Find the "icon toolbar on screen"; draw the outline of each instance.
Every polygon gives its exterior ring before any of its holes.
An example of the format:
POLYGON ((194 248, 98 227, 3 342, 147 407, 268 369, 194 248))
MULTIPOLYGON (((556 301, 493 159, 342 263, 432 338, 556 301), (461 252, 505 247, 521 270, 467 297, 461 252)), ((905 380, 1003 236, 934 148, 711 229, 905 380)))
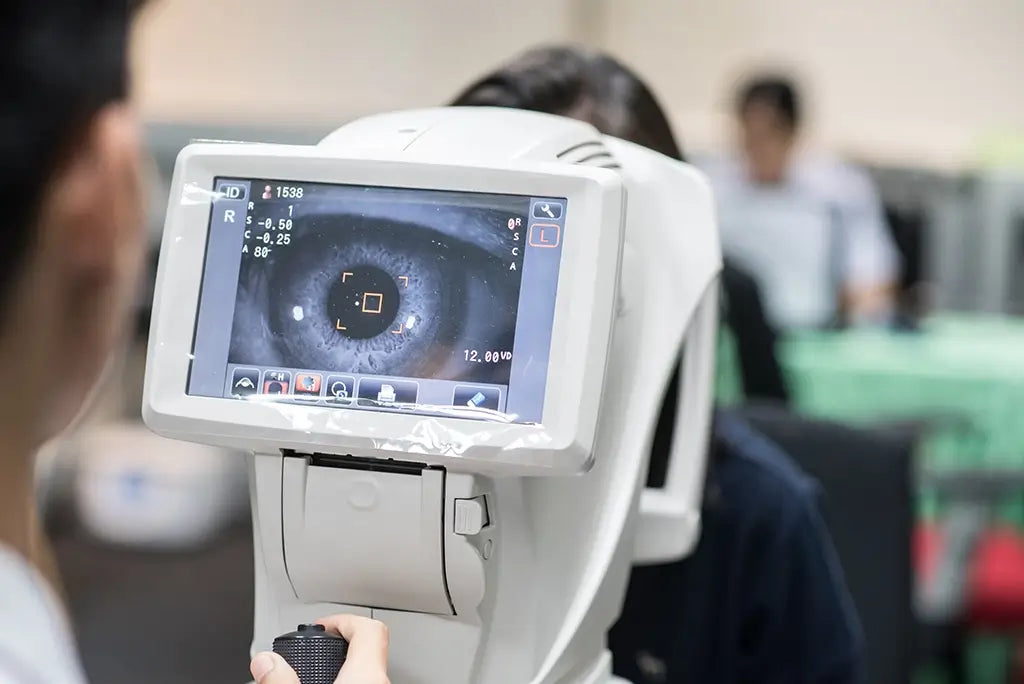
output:
POLYGON ((553 202, 537 202, 533 208, 533 216, 536 218, 545 218, 555 220, 561 219, 562 213, 562 204, 553 202))
POLYGON ((500 402, 500 389, 493 387, 467 386, 459 385, 454 389, 453 402, 453 406, 460 407, 465 406, 471 408, 483 408, 498 411, 500 402))
POLYGON ((243 200, 247 199, 247 185, 235 182, 220 182, 217 186, 216 191, 219 196, 218 199, 235 200, 243 200))
POLYGON ((291 393, 291 374, 289 371, 277 370, 266 371, 264 377, 263 390, 263 394, 270 395, 286 395, 291 393))
POLYGON ((528 243, 531 247, 546 248, 557 248, 560 242, 560 227, 555 224, 549 224, 537 223, 530 226, 529 239, 528 243))
POLYGON ((414 381, 368 378, 364 378, 359 381, 358 396, 361 405, 366 400, 378 404, 415 404, 417 400, 419 385, 414 381))
POLYGON ((326 391, 325 395, 328 402, 338 404, 347 404, 355 397, 355 382, 353 378, 349 376, 339 375, 332 375, 327 378, 325 386, 326 391))
POLYGON ((239 398, 247 397, 257 393, 258 389, 260 374, 259 369, 251 368, 237 368, 233 370, 230 394, 234 397, 239 398))
POLYGON ((317 398, 321 395, 322 381, 322 375, 315 373, 296 373, 294 394, 304 398, 317 398))

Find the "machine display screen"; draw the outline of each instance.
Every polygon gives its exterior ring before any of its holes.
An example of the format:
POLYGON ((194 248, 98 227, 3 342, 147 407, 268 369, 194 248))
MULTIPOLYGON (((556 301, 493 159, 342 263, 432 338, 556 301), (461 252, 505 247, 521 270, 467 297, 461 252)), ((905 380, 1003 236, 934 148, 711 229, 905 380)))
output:
POLYGON ((541 422, 567 202, 562 198, 310 183, 296 181, 216 178, 187 393, 198 396, 313 404, 356 410, 390 411, 533 423, 541 422))

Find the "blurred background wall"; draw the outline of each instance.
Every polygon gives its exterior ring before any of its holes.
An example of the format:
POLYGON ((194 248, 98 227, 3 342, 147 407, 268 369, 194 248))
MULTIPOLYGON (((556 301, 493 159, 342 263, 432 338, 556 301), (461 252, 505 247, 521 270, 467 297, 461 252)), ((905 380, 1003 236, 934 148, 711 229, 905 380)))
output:
POLYGON ((752 65, 789 67, 802 78, 811 100, 816 138, 830 148, 877 162, 947 169, 969 167, 984 136, 1024 127, 1024 89, 1017 87, 1020 39, 1024 24, 1024 3, 1014 0, 924 0, 833 2, 806 0, 630 0, 518 0, 512 4, 474 0, 381 0, 371 3, 341 0, 282 3, 278 0, 173 0, 154 3, 140 24, 136 46, 137 82, 145 115, 156 121, 281 123, 330 125, 371 111, 441 103, 476 75, 531 44, 566 40, 604 47, 636 67, 662 96, 682 136, 693 150, 722 144, 731 83, 752 65))
POLYGON ((630 57, 642 73, 653 73, 683 131, 699 145, 718 143, 723 124, 719 117, 730 109, 729 86, 747 67, 776 64, 799 75, 805 82, 818 135, 827 145, 880 161, 903 163, 958 164, 967 158, 981 131, 1024 124, 1024 90, 1014 87, 1021 29, 1024 25, 1024 4, 1015 0, 990 1, 862 0, 855 2, 815 2, 807 0, 730 0, 708 3, 645 0, 646 14, 633 10, 634 3, 609 3, 607 45, 614 51, 630 57))
POLYGON ((348 118, 385 109, 434 104, 444 100, 488 66, 533 43, 581 38, 582 28, 576 16, 586 5, 565 0, 521 0, 513 3, 388 0, 370 3, 347 0, 285 3, 275 0, 177 0, 155 3, 139 26, 137 56, 139 93, 146 115, 155 120, 205 120, 239 122, 239 115, 255 123, 290 121, 298 123, 333 124, 348 118))

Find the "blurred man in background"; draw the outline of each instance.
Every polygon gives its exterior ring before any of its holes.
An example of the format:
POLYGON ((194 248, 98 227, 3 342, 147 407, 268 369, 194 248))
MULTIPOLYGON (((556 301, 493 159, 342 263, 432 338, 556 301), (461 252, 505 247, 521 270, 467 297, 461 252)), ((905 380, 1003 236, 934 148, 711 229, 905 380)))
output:
POLYGON ((767 76, 752 79, 740 88, 735 103, 740 153, 699 162, 712 180, 719 206, 720 227, 725 252, 759 279, 774 323, 783 328, 819 327, 836 323, 856 324, 888 322, 893 310, 894 293, 899 273, 899 258, 887 227, 880 199, 867 173, 833 159, 798 155, 797 150, 803 115, 802 100, 794 84, 785 77, 767 76))

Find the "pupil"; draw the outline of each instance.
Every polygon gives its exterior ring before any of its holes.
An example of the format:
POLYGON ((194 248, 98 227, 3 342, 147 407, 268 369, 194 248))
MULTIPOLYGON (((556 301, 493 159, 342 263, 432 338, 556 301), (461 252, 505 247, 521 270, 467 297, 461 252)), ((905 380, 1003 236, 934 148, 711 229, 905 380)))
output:
POLYGON ((352 339, 366 339, 375 337, 391 327, 399 310, 400 298, 398 286, 394 277, 378 267, 365 265, 348 269, 339 275, 329 291, 327 303, 327 310, 338 333, 352 339))

